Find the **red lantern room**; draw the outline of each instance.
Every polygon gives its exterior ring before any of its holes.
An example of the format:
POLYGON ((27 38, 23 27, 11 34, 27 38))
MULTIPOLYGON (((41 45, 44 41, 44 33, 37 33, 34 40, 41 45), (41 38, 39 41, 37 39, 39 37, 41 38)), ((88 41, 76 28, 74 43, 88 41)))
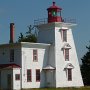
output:
POLYGON ((53 2, 53 5, 47 9, 48 13, 48 23, 55 22, 62 22, 61 11, 63 9, 55 5, 55 2, 53 2))

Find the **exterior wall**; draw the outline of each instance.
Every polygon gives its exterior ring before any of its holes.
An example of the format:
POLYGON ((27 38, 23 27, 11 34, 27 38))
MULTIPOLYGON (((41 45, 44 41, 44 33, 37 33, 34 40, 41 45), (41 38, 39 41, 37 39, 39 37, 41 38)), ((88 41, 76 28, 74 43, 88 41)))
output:
POLYGON ((20 90, 21 88, 21 75, 20 76, 20 80, 16 80, 15 77, 16 74, 21 74, 21 71, 20 68, 14 68, 13 71, 13 89, 16 90, 20 90))
POLYGON ((56 82, 55 78, 56 80, 55 74, 55 70, 47 70, 46 73, 46 80, 45 78, 46 82, 46 87, 50 87, 48 88, 52 87, 50 88, 54 87, 55 89, 56 85, 56 84, 55 80, 56 82))
POLYGON ((56 67, 55 58, 55 46, 52 44, 49 49, 49 54, 48 65, 51 65, 52 67, 56 67))
POLYGON ((22 81, 22 88, 36 88, 45 87, 45 72, 41 69, 46 66, 48 61, 48 56, 49 58, 48 53, 49 47, 45 46, 35 45, 27 45, 27 48, 26 46, 22 46, 22 79, 21 77, 22 81), (33 49, 37 49, 38 51, 38 62, 34 62, 33 59, 33 49), (27 82, 27 69, 31 69, 32 77, 32 81, 31 82, 27 82), (40 69, 40 76, 41 74, 40 79, 41 77, 40 82, 36 82, 36 69, 40 69))
POLYGON ((55 29, 54 24, 55 23, 51 24, 50 23, 48 24, 44 24, 37 27, 39 31, 38 36, 38 42, 41 43, 45 43, 54 44, 53 40, 54 42, 55 40, 55 34, 54 27, 55 29), (49 28, 49 26, 50 26, 50 27, 49 28))
POLYGON ((10 45, 6 46, 1 46, 0 49, 0 64, 10 64, 14 63, 20 65, 21 65, 21 47, 17 45, 18 46, 13 45, 10 45), (10 49, 14 49, 14 62, 10 62, 10 49))
MULTIPOLYGON (((50 24, 45 24, 38 26, 39 31, 38 36, 38 41, 40 44, 40 42, 45 43, 49 44, 47 43, 51 44, 49 48, 49 52, 47 53, 49 53, 49 57, 48 60, 47 65, 49 65, 53 67, 56 67, 55 58, 55 27, 54 23, 48 23, 50 24)), ((56 87, 56 78, 55 80, 56 77, 55 76, 56 72, 52 70, 47 70, 46 72, 45 70, 45 75, 46 87, 56 87)))
MULTIPOLYGON (((0 80, 1 78, 1 83, 0 81, 1 85, 2 90, 3 89, 7 89, 8 87, 8 78, 7 80, 8 74, 10 74, 12 79, 13 74, 12 70, 8 69, 6 70, 2 70, 0 71, 1 75, 0 80)), ((12 81, 14 80, 11 81, 12 85, 11 87, 13 88, 13 82, 12 81)))
POLYGON ((54 67, 55 67, 55 24, 54 23, 50 23, 48 24, 44 24, 37 27, 39 29, 38 38, 38 42, 41 43, 39 42, 43 43, 47 43, 48 45, 48 43, 52 45, 49 47, 49 56, 48 65, 50 65, 54 67))
POLYGON ((83 83, 81 75, 80 70, 79 64, 76 52, 76 50, 74 42, 71 28, 65 27, 57 27, 55 29, 55 52, 56 66, 56 87, 78 87, 83 86, 83 83), (65 61, 64 55, 63 54, 62 47, 63 47, 65 43, 70 43, 68 44, 72 47, 71 48, 69 51, 69 61, 65 61), (65 70, 65 68, 68 63, 71 63, 74 67, 72 70, 72 81, 68 81, 67 78, 67 74, 65 70), (63 29, 67 28, 68 29, 67 32, 67 42, 62 42, 61 33, 60 32, 60 28, 62 29, 63 28, 63 29))

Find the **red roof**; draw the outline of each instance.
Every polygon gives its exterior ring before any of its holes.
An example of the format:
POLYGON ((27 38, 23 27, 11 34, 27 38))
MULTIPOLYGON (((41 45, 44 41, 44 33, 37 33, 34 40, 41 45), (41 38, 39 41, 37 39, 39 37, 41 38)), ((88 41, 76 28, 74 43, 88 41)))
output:
POLYGON ((63 9, 55 5, 55 2, 52 3, 54 4, 47 9, 47 10, 54 9, 61 10, 63 9))
POLYGON ((20 66, 16 64, 0 64, 0 69, 7 68, 20 68, 20 66))

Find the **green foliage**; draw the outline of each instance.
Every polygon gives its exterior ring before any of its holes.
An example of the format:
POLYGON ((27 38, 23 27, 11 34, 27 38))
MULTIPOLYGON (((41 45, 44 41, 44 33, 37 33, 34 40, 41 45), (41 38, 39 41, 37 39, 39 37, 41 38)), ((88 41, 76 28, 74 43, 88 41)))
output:
POLYGON ((30 30, 27 31, 25 37, 21 32, 19 37, 18 39, 18 42, 37 42, 37 32, 34 28, 36 27, 30 25, 29 27, 28 25, 28 29, 30 30))
POLYGON ((81 60, 82 60, 81 71, 83 80, 85 85, 90 85, 90 46, 87 47, 86 45, 87 50, 88 50, 81 60))

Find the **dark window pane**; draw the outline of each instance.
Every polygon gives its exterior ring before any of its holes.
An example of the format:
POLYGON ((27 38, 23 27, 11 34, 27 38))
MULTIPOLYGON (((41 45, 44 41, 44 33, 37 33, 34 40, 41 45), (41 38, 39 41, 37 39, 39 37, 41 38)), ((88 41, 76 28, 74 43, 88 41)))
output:
POLYGON ((40 81, 40 70, 38 68, 36 71, 36 81, 40 81))
POLYGON ((20 80, 20 74, 15 74, 15 80, 20 80))
POLYGON ((67 30, 63 30, 63 41, 67 42, 67 30))
POLYGON ((65 49, 65 60, 68 61, 69 59, 69 49, 65 49))
POLYGON ((68 69, 68 81, 72 81, 72 69, 68 69))
POLYGON ((31 76, 31 69, 28 69, 27 72, 27 82, 31 82, 32 78, 31 80, 32 77, 31 76))

